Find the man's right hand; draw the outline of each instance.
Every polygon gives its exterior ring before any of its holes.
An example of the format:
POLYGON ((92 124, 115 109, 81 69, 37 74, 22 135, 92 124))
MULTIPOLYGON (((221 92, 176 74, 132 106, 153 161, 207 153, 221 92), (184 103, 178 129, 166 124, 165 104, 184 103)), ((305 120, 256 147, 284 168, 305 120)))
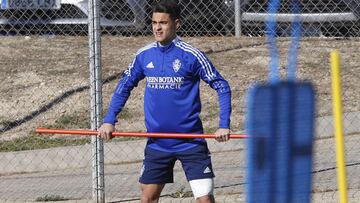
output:
POLYGON ((116 131, 115 130, 115 129, 114 125, 108 123, 104 123, 98 130, 98 134, 97 135, 102 138, 106 140, 109 140, 113 138, 115 136, 112 136, 112 132, 116 131))

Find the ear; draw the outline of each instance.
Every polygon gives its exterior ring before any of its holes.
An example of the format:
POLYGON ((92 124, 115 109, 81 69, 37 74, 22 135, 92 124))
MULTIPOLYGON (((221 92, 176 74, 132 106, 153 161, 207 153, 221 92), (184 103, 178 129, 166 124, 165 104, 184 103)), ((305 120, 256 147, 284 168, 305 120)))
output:
POLYGON ((175 22, 176 29, 179 29, 181 25, 181 21, 178 19, 176 19, 175 22))

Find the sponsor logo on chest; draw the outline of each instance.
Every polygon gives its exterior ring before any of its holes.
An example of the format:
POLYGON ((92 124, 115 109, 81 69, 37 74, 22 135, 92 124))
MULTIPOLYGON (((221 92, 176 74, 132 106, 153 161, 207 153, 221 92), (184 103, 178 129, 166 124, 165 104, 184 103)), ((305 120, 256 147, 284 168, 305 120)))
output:
MULTIPOLYGON (((180 89, 182 85, 184 82, 185 78, 180 76, 147 76, 146 78, 146 82, 147 88, 158 89, 180 89)), ((172 68, 175 73, 177 73, 182 66, 180 59, 176 58, 172 63, 172 68)), ((154 63, 151 60, 146 66, 147 69, 154 69, 155 67, 154 63)))
POLYGON ((147 76, 146 79, 147 86, 148 88, 157 89, 180 89, 182 84, 184 83, 184 77, 159 77, 147 76))

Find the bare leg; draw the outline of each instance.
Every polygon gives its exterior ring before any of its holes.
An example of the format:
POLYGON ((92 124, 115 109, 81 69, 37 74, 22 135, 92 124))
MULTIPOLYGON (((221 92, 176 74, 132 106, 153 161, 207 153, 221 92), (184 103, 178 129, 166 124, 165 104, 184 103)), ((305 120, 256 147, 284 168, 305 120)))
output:
POLYGON ((161 192, 165 185, 166 184, 140 184, 141 190, 142 191, 141 198, 141 203, 157 203, 159 199, 161 192))
POLYGON ((204 196, 196 198, 196 202, 199 203, 215 203, 214 196, 212 195, 208 195, 204 196))

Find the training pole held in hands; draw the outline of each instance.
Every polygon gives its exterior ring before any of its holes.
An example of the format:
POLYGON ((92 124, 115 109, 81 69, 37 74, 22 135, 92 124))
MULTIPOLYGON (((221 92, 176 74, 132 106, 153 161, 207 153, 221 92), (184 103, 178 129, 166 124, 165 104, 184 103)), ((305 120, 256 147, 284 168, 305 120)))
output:
MULTIPOLYGON (((215 134, 200 134, 178 133, 156 133, 134 132, 113 132, 112 134, 113 136, 134 137, 144 137, 165 138, 215 138, 215 134)), ((35 133, 48 134, 62 134, 79 135, 90 136, 97 135, 98 131, 94 130, 73 130, 57 129, 37 128, 35 133)), ((234 139, 235 138, 247 138, 247 135, 241 134, 230 134, 230 138, 234 139)))

